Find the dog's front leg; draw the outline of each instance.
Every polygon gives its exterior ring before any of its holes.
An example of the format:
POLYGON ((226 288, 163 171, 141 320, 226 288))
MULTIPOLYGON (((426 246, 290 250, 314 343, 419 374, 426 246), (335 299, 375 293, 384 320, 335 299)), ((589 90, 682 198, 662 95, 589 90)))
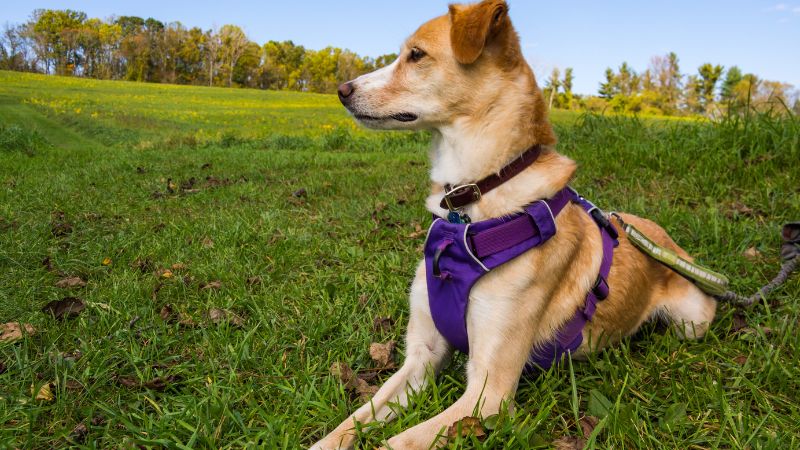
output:
POLYGON ((511 407, 521 374, 531 350, 534 329, 531 311, 517 298, 494 298, 478 294, 471 297, 468 318, 470 357, 467 366, 467 387, 462 397, 440 414, 388 440, 389 448, 394 450, 425 449, 442 446, 446 443, 443 437, 451 425, 467 416, 487 417, 498 413, 506 400, 511 407))
POLYGON ((418 267, 414 281, 411 286, 410 301, 410 313, 406 339, 406 358, 402 366, 379 390, 368 403, 364 404, 327 436, 313 446, 312 450, 348 449, 353 447, 355 436, 355 423, 366 423, 374 421, 387 421, 395 418, 395 412, 390 406, 390 402, 401 407, 407 406, 409 390, 418 391, 426 387, 428 375, 436 375, 452 353, 451 347, 437 330, 433 322, 429 307, 424 263, 418 267))

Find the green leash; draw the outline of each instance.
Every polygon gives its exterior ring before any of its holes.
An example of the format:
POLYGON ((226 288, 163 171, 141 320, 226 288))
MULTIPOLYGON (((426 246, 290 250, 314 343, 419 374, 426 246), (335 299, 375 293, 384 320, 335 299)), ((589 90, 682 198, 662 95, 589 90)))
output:
POLYGON ((745 297, 728 290, 729 279, 725 276, 703 266, 684 259, 671 250, 657 244, 633 226, 625 222, 617 213, 611 213, 623 227, 628 239, 637 249, 693 282, 706 293, 720 300, 732 302, 744 306, 749 306, 762 299, 770 292, 784 283, 794 271, 800 267, 800 222, 791 223, 784 226, 782 232, 783 244, 781 254, 783 261, 779 274, 770 282, 753 295, 749 297, 745 297))

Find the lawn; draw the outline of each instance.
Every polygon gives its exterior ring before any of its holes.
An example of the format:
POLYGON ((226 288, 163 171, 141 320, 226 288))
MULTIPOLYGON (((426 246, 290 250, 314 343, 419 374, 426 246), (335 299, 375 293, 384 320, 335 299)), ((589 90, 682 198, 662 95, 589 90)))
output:
MULTIPOLYGON (((398 342, 396 362, 402 362, 408 288, 430 218, 422 204, 427 191, 427 138, 426 134, 375 133, 355 128, 334 96, 97 81, 0 72, 0 323, 29 323, 35 332, 13 342, 0 342, 0 448, 108 447, 221 448, 301 448, 315 442, 361 403, 330 370, 333 364, 344 363, 375 385, 387 378, 393 369, 377 369, 369 354, 370 343, 398 342), (60 319, 42 309, 50 302, 71 297, 86 308, 60 319)), ((486 440, 458 439, 453 448, 545 448, 558 438, 581 436, 575 417, 594 416, 600 420, 590 445, 606 448, 800 448, 800 283, 797 276, 765 302, 744 313, 723 305, 709 335, 697 343, 681 341, 671 332, 652 325, 622 345, 522 382, 514 415, 493 420, 486 440)), ((652 120, 554 113, 561 151, 581 163, 575 187, 602 207, 644 215, 661 223, 681 245, 701 261, 732 277, 735 290, 749 295, 778 271, 781 224, 800 219, 800 120, 757 117, 714 123, 652 120)), ((394 422, 378 426, 359 440, 366 449, 442 410, 459 396, 464 384, 462 355, 439 378, 433 389, 413 396, 411 407, 394 422)))

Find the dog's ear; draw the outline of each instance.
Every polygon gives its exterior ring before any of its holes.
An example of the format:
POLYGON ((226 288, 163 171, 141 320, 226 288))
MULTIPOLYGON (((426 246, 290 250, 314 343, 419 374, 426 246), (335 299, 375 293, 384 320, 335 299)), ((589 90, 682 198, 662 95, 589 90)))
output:
POLYGON ((479 58, 488 42, 502 30, 509 25, 508 12, 508 6, 504 0, 485 0, 479 3, 470 5, 460 5, 450 4, 449 13, 451 25, 451 44, 456 60, 462 64, 472 64, 479 58))

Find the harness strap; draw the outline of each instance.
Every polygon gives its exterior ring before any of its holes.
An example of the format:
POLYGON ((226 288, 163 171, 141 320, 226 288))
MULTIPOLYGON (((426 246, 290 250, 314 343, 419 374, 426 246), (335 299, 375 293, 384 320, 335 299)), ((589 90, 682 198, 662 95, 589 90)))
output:
POLYGON ((564 189, 548 200, 533 203, 525 209, 526 214, 521 214, 505 223, 471 234, 470 239, 475 255, 481 259, 506 250, 530 239, 539 236, 548 238, 555 234, 555 218, 569 201, 572 195, 571 191, 564 189))
POLYGON ((583 331, 587 323, 592 320, 598 303, 608 297, 610 290, 607 280, 609 276, 613 258, 614 248, 618 246, 618 233, 615 227, 606 217, 601 210, 572 190, 573 200, 581 205, 592 218, 597 225, 601 234, 603 254, 597 278, 594 285, 587 295, 582 308, 578 309, 572 318, 560 328, 556 335, 555 340, 547 343, 534 351, 531 355, 526 370, 531 371, 536 366, 547 369, 564 354, 576 350, 583 343, 583 331))

